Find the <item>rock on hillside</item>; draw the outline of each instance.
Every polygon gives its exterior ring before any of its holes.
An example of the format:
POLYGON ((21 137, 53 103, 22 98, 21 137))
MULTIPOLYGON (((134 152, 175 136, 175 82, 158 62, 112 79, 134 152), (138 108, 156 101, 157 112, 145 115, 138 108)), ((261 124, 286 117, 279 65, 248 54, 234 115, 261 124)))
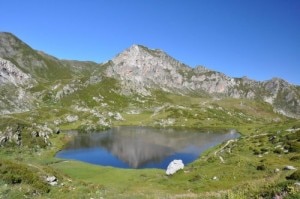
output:
POLYGON ((29 82, 31 78, 31 76, 23 72, 13 64, 10 61, 0 58, 0 85, 3 84, 12 84, 16 86, 19 85, 23 85, 29 82))
POLYGON ((4 114, 14 112, 19 112, 26 111, 32 108, 33 102, 32 95, 28 93, 27 89, 32 87, 36 83, 31 77, 31 76, 23 72, 11 62, 7 60, 0 58, 0 96, 1 94, 0 103, 0 114, 4 114))
POLYGON ((273 79, 262 83, 262 87, 265 89, 268 94, 264 96, 265 101, 268 102, 274 106, 278 112, 291 117, 300 118, 300 86, 294 86, 283 80, 278 78, 273 78, 273 79))

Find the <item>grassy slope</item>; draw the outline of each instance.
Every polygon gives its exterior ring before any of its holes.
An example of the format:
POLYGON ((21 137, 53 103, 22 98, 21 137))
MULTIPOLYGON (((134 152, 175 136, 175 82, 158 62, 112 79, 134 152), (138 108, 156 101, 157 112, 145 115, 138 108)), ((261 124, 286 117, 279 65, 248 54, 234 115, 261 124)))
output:
MULTIPOLYGON (((299 151, 286 153, 280 152, 274 152, 276 146, 286 144, 287 140, 285 130, 292 127, 300 127, 299 121, 287 119, 274 113, 269 105, 259 102, 233 99, 213 100, 206 98, 186 97, 157 92, 155 96, 136 100, 135 97, 125 99, 116 92, 108 92, 108 85, 114 85, 109 79, 99 84, 93 85, 88 89, 74 93, 62 99, 61 103, 49 105, 30 112, 19 114, 14 114, 1 118, 1 126, 18 122, 29 125, 33 122, 51 121, 67 113, 72 113, 80 115, 80 120, 91 116, 86 113, 79 113, 71 109, 71 105, 77 101, 85 101, 87 107, 104 111, 119 111, 126 120, 122 121, 113 120, 113 125, 143 125, 156 126, 160 122, 169 118, 174 118, 175 122, 169 126, 178 127, 209 128, 237 128, 243 135, 239 141, 232 143, 222 151, 215 154, 222 145, 209 150, 200 158, 175 175, 170 177, 166 176, 163 170, 154 169, 128 170, 96 166, 74 161, 65 161, 53 158, 55 152, 59 150, 68 139, 65 135, 54 136, 51 138, 53 145, 47 149, 36 147, 28 147, 24 146, 18 150, 10 148, 1 148, 0 159, 9 159, 27 167, 34 172, 38 172, 42 175, 50 174, 58 176, 59 182, 65 184, 56 187, 52 187, 49 193, 35 196, 55 198, 61 197, 84 198, 170 198, 174 197, 189 198, 198 197, 202 198, 225 197, 229 198, 256 197, 262 193, 273 194, 268 192, 286 188, 287 184, 279 185, 292 172, 281 170, 286 165, 291 165, 300 168, 299 160, 295 161, 289 160, 293 157, 299 155, 299 151), (90 100, 95 92, 104 96, 105 103, 110 103, 109 109, 101 107, 94 101, 90 100), (271 143, 268 138, 272 135, 278 136, 277 142, 271 143), (128 110, 140 110, 140 114, 129 114, 128 110), (265 170, 257 170, 257 166, 265 165, 265 170), (273 173, 276 168, 280 169, 280 173, 273 173), (268 133, 256 138, 255 135, 268 133), (215 175, 219 180, 211 180, 215 175), (223 158, 225 163, 221 162, 219 156, 223 158), (277 135, 278 130, 283 133, 277 135), (264 157, 257 157, 260 153, 264 157), (117 104, 113 109, 110 106, 117 104)), ((0 197, 22 198, 23 195, 34 196, 34 186, 25 182, 20 184, 10 185, 0 179, 0 197)), ((76 122, 60 126, 66 128, 76 128, 80 124, 76 122)), ((295 138, 292 142, 299 143, 295 138)))
MULTIPOLYGON (((193 197, 210 198, 224 196, 244 196, 247 198, 253 198, 257 197, 263 193, 271 195, 275 191, 287 188, 289 183, 292 188, 292 181, 288 183, 285 178, 294 171, 286 171, 282 170, 285 165, 292 165, 299 168, 300 164, 299 158, 293 161, 293 157, 299 157, 299 147, 297 152, 281 153, 274 152, 276 146, 280 144, 283 146, 289 141, 297 142, 298 134, 282 131, 276 140, 271 142, 269 139, 273 134, 271 130, 270 132, 265 131, 268 135, 255 136, 257 135, 244 136, 238 141, 228 145, 224 150, 220 150, 225 144, 225 143, 208 151, 200 158, 173 176, 169 177, 165 175, 163 170, 155 169, 143 169, 139 170, 121 169, 97 166, 74 161, 64 161, 56 158, 52 158, 54 152, 58 150, 66 140, 64 135, 54 136, 51 151, 42 149, 38 150, 38 154, 28 149, 22 151, 5 149, 0 152, 1 159, 10 159, 24 165, 31 165, 30 168, 43 174, 44 173, 58 176, 59 182, 65 184, 62 186, 52 187, 50 192, 42 196, 51 198, 64 197, 84 198, 89 197, 120 198, 162 198, 183 197, 188 198, 193 197), (266 170, 258 170, 257 167, 264 164, 266 170), (224 163, 219 159, 219 155, 223 157, 224 163), (277 173, 273 171, 277 168, 281 170, 277 173), (219 179, 213 180, 214 175, 219 179), (38 159, 35 155, 40 154, 38 159), (284 182, 283 185, 277 185, 284 182), (67 190, 72 190, 71 193, 67 190)), ((5 187, 2 182, 1 190, 2 197, 22 194, 26 188, 30 190, 27 184, 16 185, 12 187, 5 187)), ((290 123, 282 126, 282 130, 291 125, 300 125, 297 123, 290 123)))

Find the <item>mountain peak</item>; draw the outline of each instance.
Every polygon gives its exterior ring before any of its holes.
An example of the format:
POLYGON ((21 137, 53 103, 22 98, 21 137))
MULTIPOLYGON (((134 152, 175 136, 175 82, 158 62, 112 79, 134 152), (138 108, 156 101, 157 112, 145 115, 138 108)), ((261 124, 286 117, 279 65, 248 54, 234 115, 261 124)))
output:
POLYGON ((138 66, 139 68, 144 66, 149 65, 160 67, 164 69, 168 69, 170 70, 175 67, 177 69, 184 67, 185 68, 191 68, 175 59, 163 51, 158 49, 151 49, 145 46, 136 44, 133 44, 133 45, 117 55, 116 57, 111 60, 117 65, 121 63, 124 64, 126 63, 127 66, 138 66))
POLYGON ((134 44, 130 46, 129 49, 134 50, 140 50, 144 48, 148 48, 144 46, 139 44, 134 44))
POLYGON ((151 49, 143 45, 137 44, 133 44, 128 48, 123 51, 124 52, 119 53, 116 57, 122 56, 129 57, 135 57, 141 55, 141 56, 145 56, 147 55, 155 57, 156 56, 166 56, 168 55, 164 52, 160 50, 155 49, 151 49))
POLYGON ((134 44, 118 55, 112 59, 112 66, 108 68, 107 75, 111 77, 117 77, 124 81, 122 82, 127 82, 124 87, 128 88, 132 87, 132 90, 136 90, 137 88, 144 94, 145 88, 149 88, 154 86, 159 87, 165 90, 169 90, 171 88, 181 88, 182 86, 183 78, 182 74, 193 69, 176 60, 163 51, 150 49, 144 46, 134 44), (132 82, 130 86, 128 82, 132 82))

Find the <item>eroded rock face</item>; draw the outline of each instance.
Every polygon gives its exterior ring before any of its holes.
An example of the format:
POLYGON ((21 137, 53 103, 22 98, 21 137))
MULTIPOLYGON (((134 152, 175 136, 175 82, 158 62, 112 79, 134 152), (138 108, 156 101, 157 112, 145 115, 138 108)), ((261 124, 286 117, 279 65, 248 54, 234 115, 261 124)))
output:
POLYGON ((7 60, 0 57, 0 90, 1 94, 0 103, 0 113, 4 114, 14 112, 20 112, 28 110, 32 104, 32 95, 28 93, 27 88, 31 87, 35 82, 31 77, 31 76, 25 73, 16 66, 11 62, 7 60))
POLYGON ((14 143, 19 146, 22 144, 21 129, 19 126, 15 128, 9 126, 3 131, 5 132, 0 132, 0 146, 4 146, 6 142, 14 143))
POLYGON ((275 110, 276 111, 282 114, 287 116, 296 118, 300 118, 300 99, 299 86, 294 86, 283 80, 278 78, 273 78, 272 80, 266 81, 262 83, 262 87, 266 90, 267 94, 265 96, 265 101, 273 105, 275 110))
POLYGON ((22 85, 26 83, 30 80, 31 76, 23 72, 13 64, 10 61, 3 59, 0 57, 0 85, 10 83, 16 85, 22 85))
POLYGON ((43 140, 46 145, 51 145, 51 143, 49 139, 50 135, 54 133, 54 131, 45 124, 46 125, 39 125, 34 123, 33 122, 32 127, 22 127, 18 125, 7 126, 7 127, 4 131, 0 131, 0 146, 4 146, 8 142, 19 146, 24 144, 23 139, 23 135, 28 133, 29 134, 34 138, 39 137, 43 140))

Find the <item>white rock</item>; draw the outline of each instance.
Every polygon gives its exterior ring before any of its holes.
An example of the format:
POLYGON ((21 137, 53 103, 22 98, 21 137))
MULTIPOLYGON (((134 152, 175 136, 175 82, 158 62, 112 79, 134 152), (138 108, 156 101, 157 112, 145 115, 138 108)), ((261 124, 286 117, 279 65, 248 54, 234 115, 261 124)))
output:
POLYGON ((58 185, 58 181, 56 177, 54 176, 48 176, 46 179, 46 180, 48 183, 49 184, 52 186, 54 186, 58 185))
POLYGON ((121 114, 117 112, 117 113, 114 114, 114 119, 118 120, 119 121, 123 121, 124 119, 121 114))
POLYGON ((66 120, 66 121, 70 123, 73 122, 77 121, 79 119, 77 115, 69 115, 65 118, 66 120))
POLYGON ((219 159, 220 159, 222 163, 225 163, 224 159, 220 156, 219 155, 219 159))
POLYGON ((52 182, 49 182, 49 183, 51 186, 55 186, 59 183, 56 181, 52 182))
POLYGON ((168 166, 166 172, 167 175, 172 175, 178 171, 179 170, 184 168, 184 164, 183 164, 182 160, 173 160, 168 166))
POLYGON ((46 179, 47 182, 53 182, 57 181, 57 178, 54 176, 48 176, 46 179))
POLYGON ((276 173, 280 172, 280 169, 276 168, 275 171, 276 173))
POLYGON ((297 169, 293 166, 286 166, 285 165, 284 170, 295 170, 297 169))

